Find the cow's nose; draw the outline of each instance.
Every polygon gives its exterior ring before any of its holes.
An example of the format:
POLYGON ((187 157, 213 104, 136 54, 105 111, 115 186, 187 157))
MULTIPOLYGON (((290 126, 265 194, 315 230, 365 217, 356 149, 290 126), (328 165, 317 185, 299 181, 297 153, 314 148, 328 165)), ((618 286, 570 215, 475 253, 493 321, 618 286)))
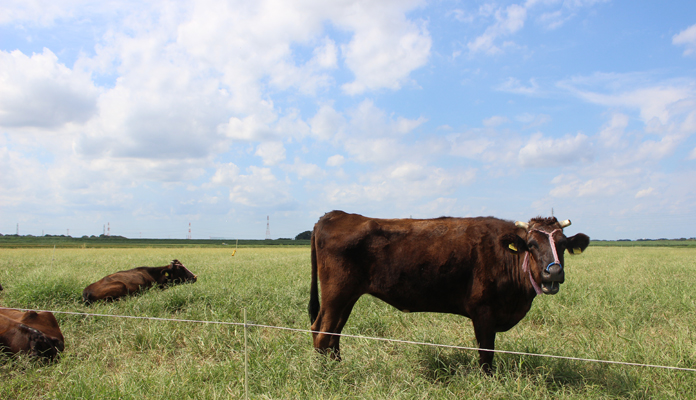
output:
POLYGON ((544 281, 551 281, 564 282, 564 273, 562 265, 555 263, 550 263, 543 272, 542 276, 544 281))

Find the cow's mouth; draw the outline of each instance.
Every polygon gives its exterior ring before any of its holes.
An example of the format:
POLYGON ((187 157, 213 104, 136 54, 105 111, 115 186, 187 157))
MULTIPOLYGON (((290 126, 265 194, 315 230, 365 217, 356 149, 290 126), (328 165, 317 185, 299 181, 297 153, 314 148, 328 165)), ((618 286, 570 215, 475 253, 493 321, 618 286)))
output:
POLYGON ((560 288, 560 282, 556 281, 543 282, 542 280, 541 284, 541 288, 543 293, 552 295, 558 293, 558 292, 560 288))

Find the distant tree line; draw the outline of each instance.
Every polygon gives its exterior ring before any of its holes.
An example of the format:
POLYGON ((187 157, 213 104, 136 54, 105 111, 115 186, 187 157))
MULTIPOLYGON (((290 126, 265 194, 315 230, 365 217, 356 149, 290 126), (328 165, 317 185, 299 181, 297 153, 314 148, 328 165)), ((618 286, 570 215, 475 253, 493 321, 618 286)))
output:
POLYGON ((311 239, 312 232, 310 231, 304 231, 296 236, 295 239, 296 240, 307 240, 311 239))

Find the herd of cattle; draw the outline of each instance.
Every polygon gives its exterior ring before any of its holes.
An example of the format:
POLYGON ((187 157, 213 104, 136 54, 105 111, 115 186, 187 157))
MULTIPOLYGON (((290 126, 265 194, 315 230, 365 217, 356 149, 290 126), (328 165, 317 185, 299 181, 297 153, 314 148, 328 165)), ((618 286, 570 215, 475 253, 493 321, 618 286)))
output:
MULTIPOLYGON (((52 359, 64 349, 64 338, 54 315, 49 312, 22 311, 14 309, 0 308, 0 349, 10 354, 27 353, 33 356, 52 359)), ((197 276, 192 273, 179 260, 173 260, 169 265, 160 267, 140 267, 125 271, 121 271, 107 276, 85 288, 83 292, 83 300, 87 305, 98 300, 110 301, 142 290, 157 285, 161 288, 172 283, 196 282, 197 276)))
MULTIPOLYGON (((527 314, 536 295, 557 293, 564 280, 564 251, 578 255, 590 244, 589 236, 580 233, 567 238, 562 231, 571 221, 538 217, 526 222, 513 222, 491 217, 419 219, 378 219, 337 211, 326 213, 315 225, 311 239, 311 275, 309 312, 315 349, 340 361, 339 336, 357 300, 365 293, 376 297, 404 312, 436 312, 462 315, 471 319, 479 349, 479 363, 484 372, 490 374, 496 333, 509 330, 527 314)), ((51 359, 64 348, 64 340, 55 318, 50 312, 20 311, 0 308, 0 347, 10 353, 24 352, 51 359)), ((141 267, 111 274, 86 287, 83 292, 83 301, 87 304, 100 300, 113 300, 155 285, 162 287, 173 283, 195 282, 197 277, 176 259, 170 265, 159 267, 141 267)))

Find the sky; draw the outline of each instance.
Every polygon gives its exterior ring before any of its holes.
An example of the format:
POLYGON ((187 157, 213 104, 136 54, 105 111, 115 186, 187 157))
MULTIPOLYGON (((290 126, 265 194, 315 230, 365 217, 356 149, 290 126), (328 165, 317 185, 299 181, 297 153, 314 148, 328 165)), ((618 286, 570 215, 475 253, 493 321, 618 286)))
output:
POLYGON ((213 238, 262 239, 291 238, 311 228, 324 213, 337 209, 379 218, 417 218, 489 216, 526 221, 540 215, 572 220, 566 235, 582 232, 598 240, 696 237, 696 1, 547 0, 503 1, 339 0, 167 1, 0 0, 0 234, 94 236, 107 232, 131 238, 187 238, 213 238))

